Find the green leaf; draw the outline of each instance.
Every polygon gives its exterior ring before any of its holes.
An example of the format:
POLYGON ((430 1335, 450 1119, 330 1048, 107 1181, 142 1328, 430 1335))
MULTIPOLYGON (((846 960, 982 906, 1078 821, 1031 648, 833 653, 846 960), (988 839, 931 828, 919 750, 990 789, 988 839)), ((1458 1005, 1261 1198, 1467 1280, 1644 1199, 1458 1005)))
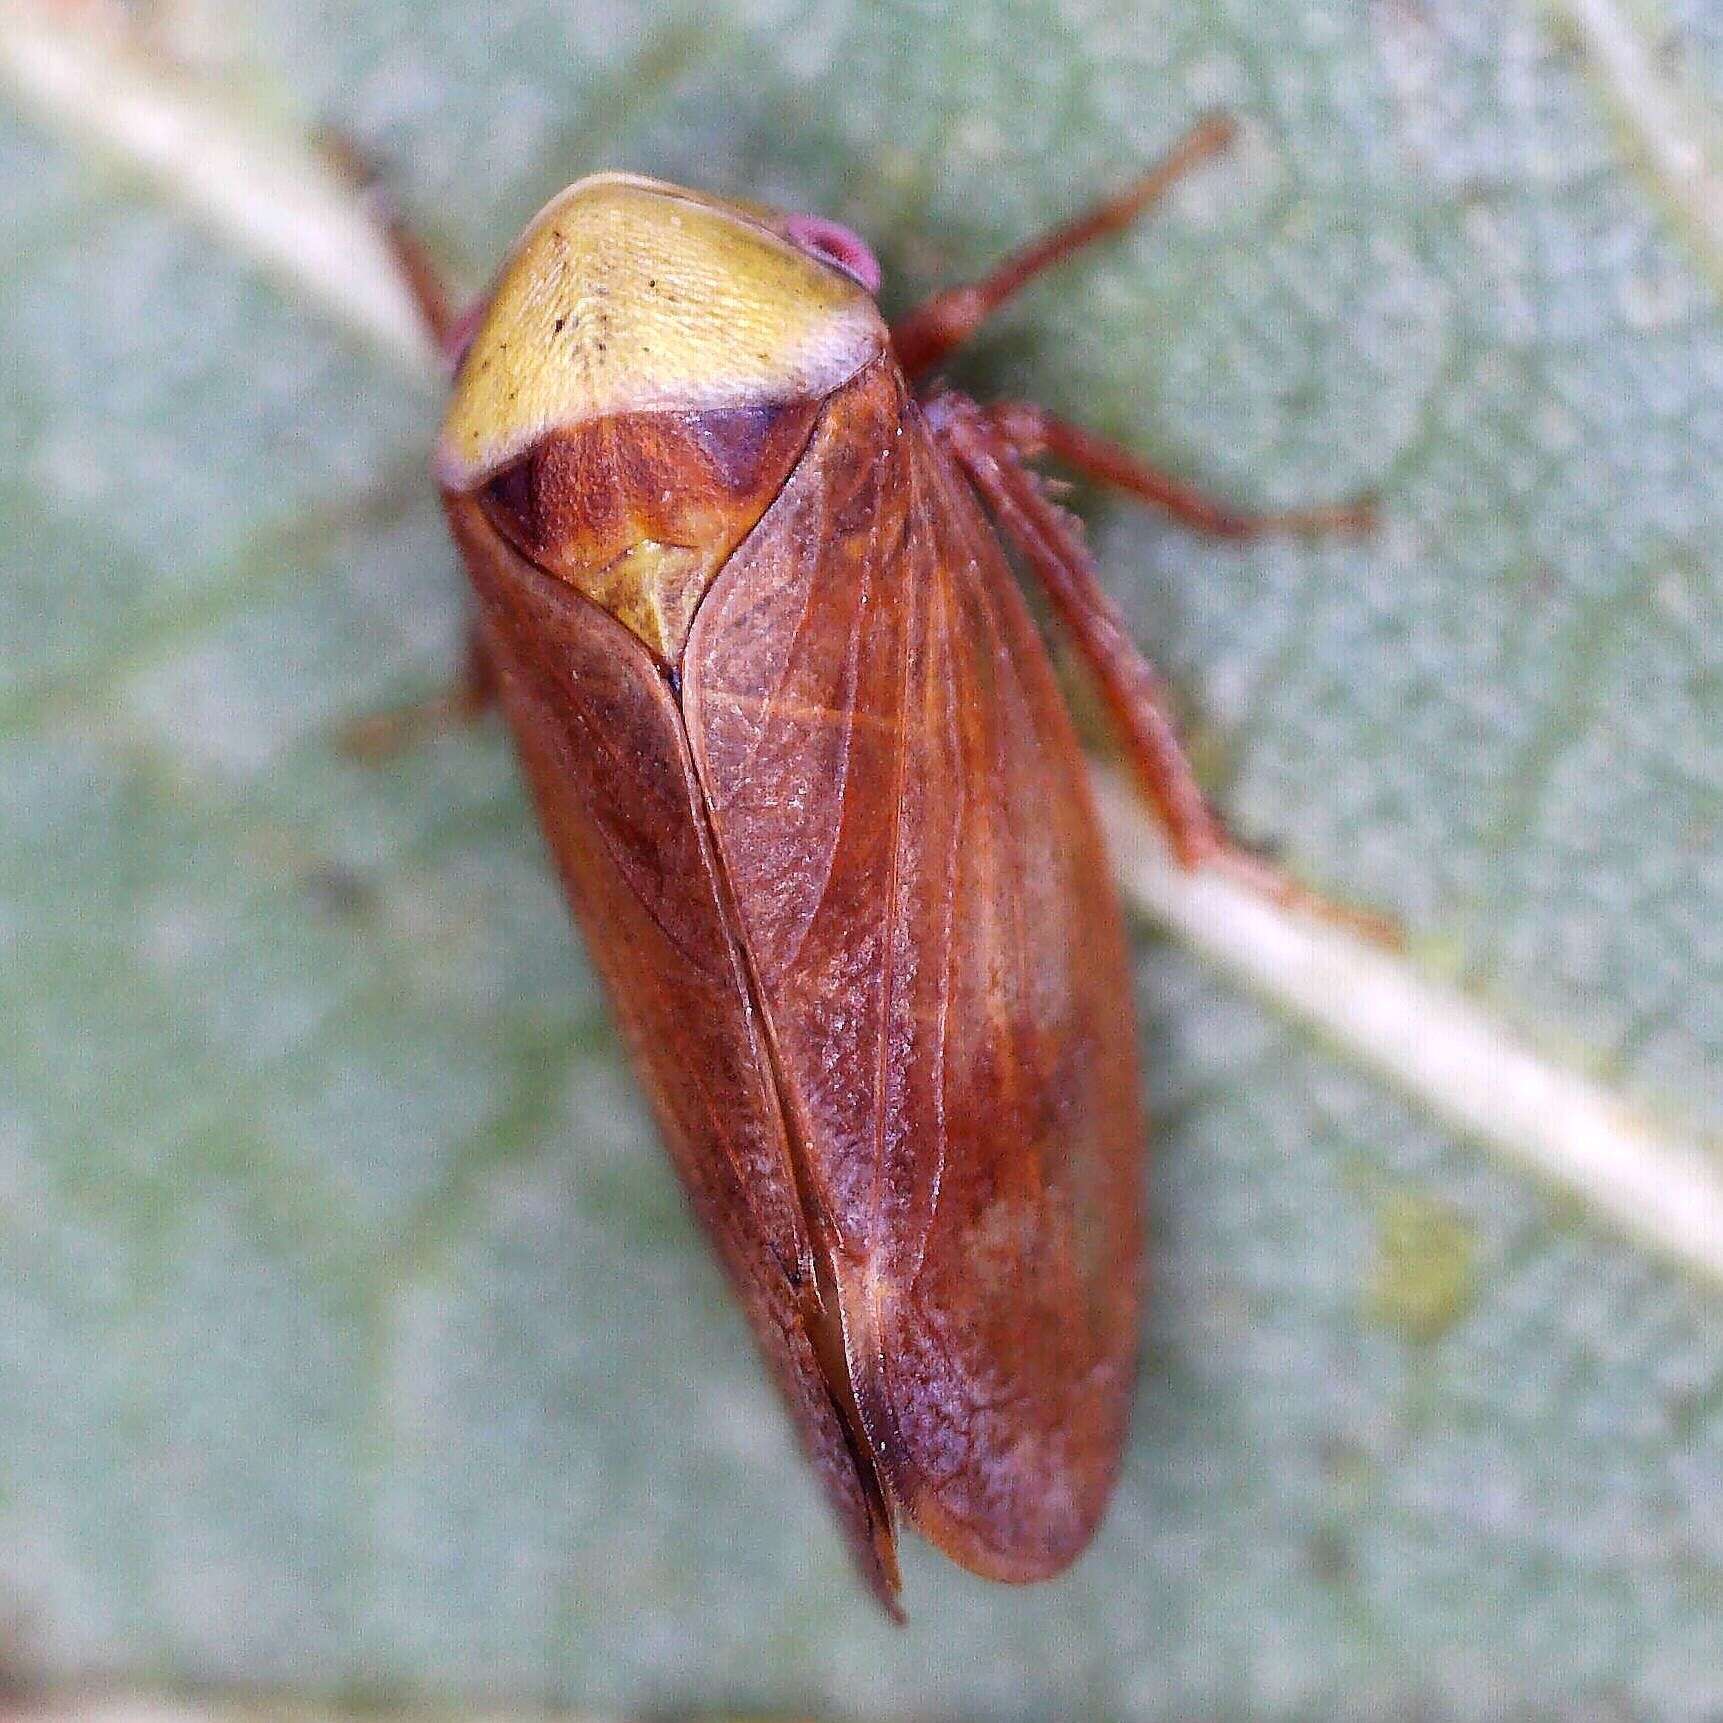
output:
MULTIPOLYGON (((1152 1292, 1131 1459, 1096 1550, 1058 1585, 1010 1592, 913 1553, 903 1634, 864 1603, 669 1176, 549 876, 501 734, 484 728, 366 771, 331 746, 339 723, 438 685, 459 650, 461 585, 423 469, 437 400, 136 182, 5 116, 0 152, 0 1227, 0 1659, 19 1678, 667 1708, 740 1704, 869 1715, 1504 1714, 1531 1705, 1697 1716, 1723 1706, 1723 1341, 1715 1295, 1433 1122, 1412 1101, 1162 941, 1140 953, 1144 1061, 1154 1103, 1152 1292)), ((1328 891, 1399 915, 1421 962, 1645 1114, 1723 1132, 1723 339, 1704 149, 1681 128, 1723 93, 1717 26, 1696 4, 1663 41, 1602 0, 1550 14, 1455 4, 762 0, 732 8, 208 1, 188 12, 196 47, 243 68, 233 99, 267 131, 332 120, 360 135, 461 276, 477 284, 536 204, 577 173, 617 164, 837 216, 878 243, 898 308, 1066 214, 1219 103, 1247 118, 1247 143, 1136 234, 1030 293, 958 367, 969 386, 1044 400, 1249 503, 1382 493, 1385 525, 1366 543, 1218 548, 1099 498, 1085 500, 1109 579, 1175 686, 1228 817, 1328 891), (1605 52, 1625 40, 1673 89, 1666 109, 1605 52), (1672 185, 1668 139, 1699 149, 1700 177, 1672 185)))

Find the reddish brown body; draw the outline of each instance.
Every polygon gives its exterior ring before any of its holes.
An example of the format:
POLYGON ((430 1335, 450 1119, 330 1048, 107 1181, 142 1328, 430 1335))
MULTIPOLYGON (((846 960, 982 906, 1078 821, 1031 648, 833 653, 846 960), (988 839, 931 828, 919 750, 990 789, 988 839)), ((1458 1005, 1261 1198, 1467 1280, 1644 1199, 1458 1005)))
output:
POLYGON ((1009 532, 1093 669, 1181 859, 1236 869, 1284 896, 1294 889, 1230 847, 1195 785, 1153 679, 1100 586, 1074 528, 1021 459, 1048 449, 1198 524, 1226 532, 1344 523, 1356 510, 1249 520, 1088 435, 1025 406, 989 413, 954 394, 919 402, 907 384, 1040 268, 1123 223, 1231 132, 1215 119, 1131 190, 887 332, 872 301, 878 265, 845 230, 617 174, 582 181, 541 213, 502 272, 460 367, 436 462, 448 514, 480 603, 481 639, 565 884, 694 1208, 713 1238, 869 1583, 895 1611, 897 1514, 974 1571, 1017 1582, 1058 1573, 1094 1534, 1125 1442, 1140 1272, 1138 1175, 1144 1135, 1125 944, 1076 743, 1044 650, 982 505, 1009 532))
MULTIPOLYGON (((484 636, 551 846, 693 1204, 718 1246, 865 1570, 882 1596, 896 1590, 891 1504, 964 1564, 1002 1579, 1035 1579, 1063 1568, 1093 1534, 1118 1464, 1128 1406, 1138 1274, 1137 1192, 1142 1136, 1124 942, 1072 731, 1038 637, 992 533, 886 353, 819 406, 786 479, 763 507, 755 462, 731 461, 735 500, 760 516, 705 594, 678 662, 664 664, 610 615, 531 563, 487 519, 543 483, 516 475, 499 502, 452 496, 449 514, 482 604, 484 636)), ((683 415, 629 446, 686 451, 702 428, 683 415)), ((529 524, 564 506, 584 521, 618 512, 563 492, 561 504, 526 509, 529 524)), ((565 450, 540 456, 552 473, 579 468, 565 450)))

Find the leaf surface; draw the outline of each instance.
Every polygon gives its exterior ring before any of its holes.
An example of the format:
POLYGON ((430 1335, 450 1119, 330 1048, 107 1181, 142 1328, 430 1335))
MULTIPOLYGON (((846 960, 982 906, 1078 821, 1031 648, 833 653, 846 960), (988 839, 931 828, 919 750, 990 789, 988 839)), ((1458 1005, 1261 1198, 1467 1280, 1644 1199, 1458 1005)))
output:
MULTIPOLYGON (((1124 1483, 1094 1553, 1056 1587, 1010 1592, 911 1555, 904 1634, 864 1604, 654 1142, 554 890, 501 734, 481 729, 367 772, 331 747, 338 723, 436 684, 458 648, 461 586, 423 468, 437 403, 172 211, 8 115, 0 149, 0 1134, 0 1661, 21 1676, 425 1696, 483 1693, 664 1710, 688 1703, 1037 1716, 1056 1700, 1123 1717, 1406 1709, 1457 1717, 1584 1702, 1674 1716, 1723 1707, 1723 1341, 1716 1297, 1428 1122, 1410 1103, 1159 942, 1139 950, 1144 1059, 1156 1121, 1145 1374, 1124 1483)), ((1029 294, 959 368, 969 386, 1042 399, 1249 503, 1381 492, 1386 524, 1368 543, 1217 548, 1095 498, 1087 511, 1113 587, 1183 697, 1198 755, 1234 825, 1326 889, 1402 916, 1426 962, 1629 1099, 1715 1136, 1723 1125, 1723 313, 1693 230, 1671 217, 1583 46, 1528 7, 1323 4, 769 1, 727 9, 209 0, 191 20, 241 67, 260 115, 343 123, 376 152, 441 251, 476 284, 538 203, 579 172, 619 165, 833 215, 876 243, 897 308, 1067 213, 1218 103, 1248 118, 1247 143, 1137 234, 1029 294)), ((1693 112, 1718 111, 1723 37, 1698 3, 1669 14, 1693 112)))

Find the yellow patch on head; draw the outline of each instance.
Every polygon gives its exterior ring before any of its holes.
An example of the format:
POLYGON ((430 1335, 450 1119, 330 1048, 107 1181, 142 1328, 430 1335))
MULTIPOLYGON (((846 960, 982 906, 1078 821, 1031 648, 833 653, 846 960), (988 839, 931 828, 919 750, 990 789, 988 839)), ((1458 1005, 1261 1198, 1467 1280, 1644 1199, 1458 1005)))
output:
POLYGON ((860 285, 809 256, 771 229, 767 215, 650 180, 608 173, 580 181, 551 202, 532 223, 508 260, 459 372, 436 455, 437 478, 450 491, 473 489, 548 433, 618 412, 704 409, 824 396, 885 349, 886 331, 872 298, 860 285))

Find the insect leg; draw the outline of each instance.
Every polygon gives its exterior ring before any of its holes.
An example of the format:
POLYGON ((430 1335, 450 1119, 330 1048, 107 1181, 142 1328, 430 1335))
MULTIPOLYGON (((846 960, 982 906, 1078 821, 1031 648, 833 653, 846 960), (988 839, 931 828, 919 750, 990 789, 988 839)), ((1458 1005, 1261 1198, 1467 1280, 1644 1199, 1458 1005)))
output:
POLYGON ((342 752, 368 765, 379 765, 441 734, 466 726, 486 713, 497 700, 496 676, 480 623, 475 615, 469 619, 466 650, 461 668, 451 686, 426 699, 366 715, 341 727, 337 742, 342 752))
POLYGON ((1203 117, 1170 151, 1129 186, 1010 255, 980 280, 939 291, 906 314, 890 331, 900 368, 913 379, 926 373, 978 329, 985 320, 1036 277, 1091 244, 1121 231, 1162 198, 1177 180, 1227 147, 1236 135, 1237 123, 1223 114, 1203 117))
MULTIPOLYGON (((460 728, 483 716, 496 701, 496 679, 477 614, 469 614, 463 660, 450 685, 425 699, 367 715, 342 726, 337 738, 341 751, 365 764, 380 764, 450 730, 460 728)), ((321 148, 339 172, 352 182, 384 237, 429 333, 452 368, 471 323, 470 315, 453 311, 453 296, 425 248, 402 215, 382 173, 359 145, 339 130, 324 130, 319 139, 321 148)))
POLYGON ((332 129, 321 132, 318 142, 323 153, 362 196, 372 218, 385 239, 423 321, 441 353, 452 367, 470 319, 455 310, 453 296, 422 242, 404 218, 384 176, 360 145, 343 133, 332 129))
POLYGON ((1375 526, 1376 512, 1372 499, 1273 511, 1247 512, 1215 500, 1182 479, 1156 467, 1129 450, 1029 403, 1010 403, 991 408, 988 417, 1021 455, 1032 460, 1045 454, 1090 481, 1115 488, 1157 508, 1191 529, 1227 539, 1245 539, 1271 533, 1321 534, 1365 532, 1375 526))
POLYGON ((1158 816, 1178 861, 1188 869, 1216 867, 1280 903, 1344 923, 1381 941, 1397 942, 1398 932, 1386 919, 1330 902, 1232 839, 1206 798, 1177 733, 1167 689, 1133 641, 1122 613, 1100 582, 1077 521, 1048 497, 1036 475, 1026 468, 1013 441, 984 410, 964 397, 945 393, 929 405, 929 421, 1018 549, 1095 675, 1142 788, 1158 816))

